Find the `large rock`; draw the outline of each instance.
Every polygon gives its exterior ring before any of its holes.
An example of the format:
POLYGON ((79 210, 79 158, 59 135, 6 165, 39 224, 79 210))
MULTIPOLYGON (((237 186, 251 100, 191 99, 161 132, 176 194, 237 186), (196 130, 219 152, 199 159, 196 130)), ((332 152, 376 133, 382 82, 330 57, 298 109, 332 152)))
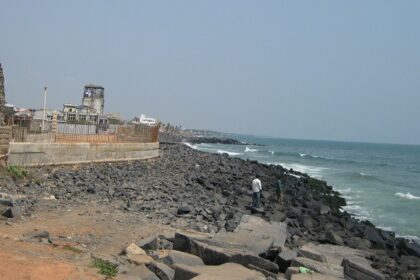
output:
POLYGON ((291 262, 291 266, 298 267, 305 267, 310 269, 316 272, 327 275, 337 277, 342 277, 344 276, 343 269, 341 266, 333 264, 325 263, 318 262, 313 260, 300 257, 298 257, 291 262))
POLYGON ((190 252, 191 250, 191 245, 193 240, 207 240, 211 238, 212 236, 208 234, 203 233, 193 232, 180 231, 175 233, 173 249, 180 251, 186 252, 190 252))
POLYGON ((144 265, 140 265, 126 272, 118 274, 116 278, 118 280, 160 280, 159 277, 158 277, 145 266, 144 265))
POLYGON ((397 248, 401 250, 404 254, 413 256, 420 257, 420 246, 416 241, 412 241, 404 239, 400 239, 397 244, 397 248))
POLYGON ((378 248, 382 248, 380 249, 386 248, 386 243, 385 241, 377 229, 373 227, 369 227, 365 230, 364 234, 367 240, 368 239, 373 245, 373 247, 378 248))
POLYGON ((307 245, 302 245, 304 246, 300 247, 297 253, 298 256, 310 259, 321 262, 327 262, 327 260, 325 256, 320 253, 315 249, 307 245))
POLYGON ((273 247, 274 238, 267 235, 260 236, 253 232, 241 231, 237 232, 219 232, 208 242, 216 246, 242 249, 251 252, 256 255, 264 254, 267 253, 270 248, 273 247))
POLYGON ((372 268, 366 259, 354 257, 352 258, 347 258, 343 260, 342 265, 344 268, 344 272, 345 276, 349 279, 360 280, 381 280, 385 279, 384 275, 372 268))
POLYGON ((330 230, 330 231, 327 232, 325 236, 328 241, 333 244, 338 245, 344 245, 344 242, 342 238, 335 233, 330 230))
POLYGON ((344 258, 352 257, 356 256, 361 258, 365 258, 365 252, 361 250, 354 249, 342 246, 332 245, 328 244, 324 244, 316 245, 312 243, 309 243, 304 246, 307 248, 309 248, 317 252, 325 257, 327 263, 333 264, 341 266, 341 264, 344 258))
POLYGON ((175 271, 170 267, 163 263, 157 262, 153 262, 146 267, 156 275, 158 276, 160 280, 172 280, 174 279, 175 271))
POLYGON ((260 273, 256 271, 248 269, 238 264, 232 263, 227 263, 217 266, 198 266, 176 265, 175 268, 175 280, 187 280, 191 279, 198 280, 218 280, 222 279, 227 280, 265 280, 266 278, 260 273))
POLYGON ((336 280, 343 279, 343 278, 326 275, 317 273, 313 273, 311 274, 293 274, 290 279, 291 280, 336 280))
POLYGON ((346 245, 352 248, 357 249, 367 250, 368 249, 371 247, 371 244, 369 240, 360 238, 361 237, 351 237, 346 240, 346 245))
POLYGON ((203 260, 200 258, 194 255, 182 252, 181 251, 171 250, 167 256, 162 259, 163 262, 168 265, 171 266, 178 264, 180 264, 194 266, 204 265, 203 260))
POLYGON ((286 248, 283 246, 281 249, 280 253, 278 255, 275 259, 275 261, 279 267, 279 271, 284 273, 287 270, 291 263, 291 261, 297 257, 297 252, 294 250, 286 248))
POLYGON ((135 244, 131 243, 125 248, 123 252, 126 256, 129 261, 133 263, 138 265, 145 264, 149 264, 153 262, 154 261, 152 257, 146 254, 146 252, 135 244))
POLYGON ((245 233, 247 232, 260 237, 261 238, 272 238, 273 242, 272 247, 278 247, 283 246, 287 237, 287 224, 278 222, 268 222, 259 217, 248 215, 244 215, 241 217, 241 221, 237 228, 233 231, 236 233, 240 232, 245 233))
POLYGON ((159 238, 157 235, 153 235, 153 236, 146 237, 139 241, 137 243, 138 246, 145 250, 157 250, 158 248, 159 238))
POLYGON ((252 265, 272 273, 278 273, 279 271, 278 265, 256 255, 251 252, 242 249, 235 246, 231 247, 222 247, 216 246, 199 241, 193 241, 191 252, 196 255, 203 259, 204 263, 208 265, 219 265, 224 263, 231 262, 241 264, 245 266, 252 265))

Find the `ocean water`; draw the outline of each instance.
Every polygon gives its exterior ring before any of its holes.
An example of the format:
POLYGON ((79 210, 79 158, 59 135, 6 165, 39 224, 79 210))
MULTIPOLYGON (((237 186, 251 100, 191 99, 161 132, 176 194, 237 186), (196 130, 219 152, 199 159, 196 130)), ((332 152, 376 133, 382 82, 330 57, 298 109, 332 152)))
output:
POLYGON ((420 236, 420 146, 340 142, 265 138, 261 137, 238 135, 227 135, 233 138, 258 145, 245 145, 199 144, 190 146, 199 150, 215 153, 227 153, 231 156, 247 159, 251 159, 270 164, 279 164, 286 168, 302 172, 326 181, 344 196, 349 204, 345 208, 348 212, 354 214, 357 219, 370 221, 380 228, 393 231, 399 236, 418 240, 420 236))

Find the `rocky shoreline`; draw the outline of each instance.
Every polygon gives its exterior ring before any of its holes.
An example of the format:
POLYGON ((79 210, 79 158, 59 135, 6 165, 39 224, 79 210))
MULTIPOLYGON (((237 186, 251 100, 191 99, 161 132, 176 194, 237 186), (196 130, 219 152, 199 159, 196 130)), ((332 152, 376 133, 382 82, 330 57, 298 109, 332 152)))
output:
MULTIPOLYGON (((252 225, 265 222, 260 227, 283 225, 287 228, 284 234, 284 242, 278 246, 269 246, 269 250, 252 255, 255 266, 250 266, 272 280, 275 274, 285 278, 286 269, 301 266, 309 267, 317 272, 334 278, 323 277, 318 279, 338 279, 336 267, 326 261, 327 250, 335 248, 342 253, 341 258, 347 257, 357 251, 362 253, 368 268, 366 273, 382 273, 388 279, 420 279, 420 248, 418 244, 401 238, 396 238, 394 233, 377 228, 368 221, 360 222, 339 208, 345 205, 346 201, 325 182, 312 178, 307 175, 277 166, 261 164, 255 161, 246 161, 224 155, 211 154, 194 150, 182 144, 161 144, 161 157, 155 160, 37 168, 29 170, 30 177, 17 180, 4 175, 0 178, 1 212, 4 218, 15 218, 29 216, 39 208, 57 207, 50 204, 51 199, 62 204, 98 202, 119 210, 144 215, 153 223, 167 225, 180 230, 193 230, 204 233, 209 240, 183 237, 191 244, 199 244, 194 249, 184 248, 185 252, 197 255, 207 264, 214 264, 205 261, 208 256, 215 253, 209 249, 216 244, 215 236, 237 232, 246 217, 258 218, 252 225), (250 182, 257 172, 261 176, 264 198, 262 202, 264 211, 257 211, 249 207, 251 200, 250 182), (280 177, 284 185, 284 202, 281 206, 275 200, 275 181, 280 177), (265 263, 264 259, 273 264, 274 269, 265 269, 257 264, 265 263)), ((227 261, 240 263, 252 257, 241 257, 241 261, 223 251, 227 261)), ((174 247, 175 239, 168 238, 174 247)), ((384 279, 380 278, 362 278, 367 279, 384 279)))

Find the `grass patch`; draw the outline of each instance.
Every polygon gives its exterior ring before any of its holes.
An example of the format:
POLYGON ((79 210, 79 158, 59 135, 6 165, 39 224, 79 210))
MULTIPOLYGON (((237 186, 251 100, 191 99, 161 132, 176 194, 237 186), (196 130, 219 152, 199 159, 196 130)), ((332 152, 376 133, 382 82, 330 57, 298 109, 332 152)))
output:
POLYGON ((92 266, 98 269, 99 269, 99 273, 108 277, 115 277, 118 272, 118 265, 113 264, 108 261, 97 258, 95 258, 92 263, 92 266))
POLYGON ((15 165, 11 165, 7 167, 7 169, 8 173, 12 175, 13 177, 18 178, 22 178, 27 176, 28 174, 28 172, 24 169, 21 167, 15 165))

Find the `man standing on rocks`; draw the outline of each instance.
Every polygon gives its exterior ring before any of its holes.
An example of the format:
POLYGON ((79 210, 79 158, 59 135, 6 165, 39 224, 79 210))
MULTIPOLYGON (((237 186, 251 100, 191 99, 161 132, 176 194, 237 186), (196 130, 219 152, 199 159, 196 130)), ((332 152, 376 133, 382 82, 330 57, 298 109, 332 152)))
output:
POLYGON ((260 180, 259 177, 261 177, 257 174, 255 179, 252 182, 252 189, 253 193, 252 200, 252 207, 255 208, 260 208, 260 198, 262 189, 262 185, 260 180))

